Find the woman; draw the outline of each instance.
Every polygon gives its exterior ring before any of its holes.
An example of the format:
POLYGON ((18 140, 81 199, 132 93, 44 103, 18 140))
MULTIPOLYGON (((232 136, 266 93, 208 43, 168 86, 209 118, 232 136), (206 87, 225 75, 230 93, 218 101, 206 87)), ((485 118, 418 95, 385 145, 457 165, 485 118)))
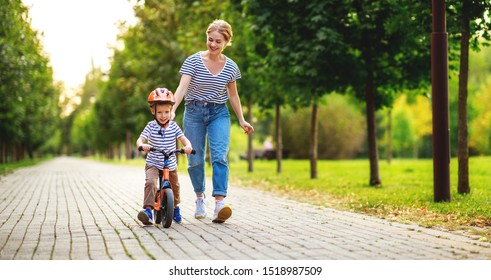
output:
POLYGON ((236 80, 241 77, 240 70, 234 61, 222 54, 223 50, 231 44, 233 33, 230 24, 223 20, 215 20, 209 26, 206 32, 207 38, 207 50, 198 52, 186 58, 180 70, 181 77, 179 86, 175 92, 176 103, 172 112, 172 120, 175 116, 175 112, 183 99, 185 100, 185 109, 183 125, 185 134, 192 144, 196 151, 196 155, 188 158, 188 170, 196 195, 196 205, 195 218, 201 219, 206 217, 206 210, 204 205, 205 181, 205 152, 207 140, 209 145, 212 164, 213 195, 215 199, 215 209, 212 221, 216 223, 224 223, 232 214, 232 208, 225 203, 223 199, 227 196, 228 182, 228 165, 227 156, 230 140, 230 116, 226 103, 228 99, 241 125, 247 135, 254 132, 254 128, 244 119, 241 105, 237 89, 236 80))

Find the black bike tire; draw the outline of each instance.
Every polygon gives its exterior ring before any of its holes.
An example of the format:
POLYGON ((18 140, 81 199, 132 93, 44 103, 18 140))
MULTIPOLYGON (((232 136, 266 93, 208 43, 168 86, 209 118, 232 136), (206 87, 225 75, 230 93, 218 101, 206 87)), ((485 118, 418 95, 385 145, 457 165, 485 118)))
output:
POLYGON ((162 212, 163 211, 154 209, 154 211, 155 223, 158 224, 162 222, 162 212))
POLYGON ((172 190, 169 187, 168 189, 164 189, 164 199, 161 200, 162 221, 162 224, 164 228, 169 228, 171 225, 173 220, 174 210, 174 198, 172 190))

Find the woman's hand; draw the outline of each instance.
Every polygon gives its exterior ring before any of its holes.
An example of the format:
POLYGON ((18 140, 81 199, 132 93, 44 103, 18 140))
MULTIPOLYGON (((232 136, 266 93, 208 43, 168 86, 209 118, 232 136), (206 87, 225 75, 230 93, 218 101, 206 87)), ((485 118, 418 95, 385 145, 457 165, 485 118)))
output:
POLYGON ((249 134, 254 132, 254 130, 253 126, 248 123, 249 122, 244 121, 240 123, 240 125, 246 134, 249 134))

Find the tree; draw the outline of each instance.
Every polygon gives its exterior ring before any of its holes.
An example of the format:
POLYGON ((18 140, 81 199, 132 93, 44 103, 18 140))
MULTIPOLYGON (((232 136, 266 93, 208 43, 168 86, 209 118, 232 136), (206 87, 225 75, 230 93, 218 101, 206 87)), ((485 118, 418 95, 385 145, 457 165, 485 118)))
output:
MULTIPOLYGON (((246 15, 246 7, 238 1, 221 1, 224 6, 223 16, 232 25, 234 36, 232 46, 224 50, 230 54, 238 65, 240 69, 242 77, 238 85, 241 100, 242 104, 246 104, 246 118, 250 124, 254 126, 253 108, 260 95, 259 89, 260 77, 258 73, 262 67, 264 59, 261 54, 256 52, 256 42, 259 42, 258 35, 254 31, 251 23, 246 15)), ((254 152, 253 142, 254 142, 254 134, 248 134, 247 154, 248 166, 248 172, 253 172, 254 152)))
POLYGON ((73 111, 67 119, 71 121, 69 141, 70 145, 70 153, 73 152, 79 153, 85 156, 91 155, 94 153, 96 144, 95 125, 95 120, 96 116, 93 105, 101 90, 103 75, 102 71, 99 66, 97 69, 92 63, 92 69, 86 76, 85 81, 80 91, 80 103, 77 108, 73 111))
MULTIPOLYGON (((120 38, 124 46, 122 49, 115 49, 107 82, 102 87, 102 91, 95 104, 94 111, 96 115, 95 121, 99 140, 97 144, 99 150, 111 152, 113 146, 125 142, 128 157, 130 147, 145 122, 151 120, 146 99, 150 91, 158 87, 166 87, 174 91, 179 81, 179 70, 185 57, 200 50, 196 47, 201 45, 205 48, 206 40, 205 30, 209 23, 214 19, 223 17, 227 7, 232 7, 229 1, 208 0, 198 1, 148 0, 144 1, 138 0, 135 7, 135 15, 139 20, 136 25, 121 31, 120 38)), ((176 120, 180 120, 184 106, 180 106, 176 120)))
POLYGON ((271 38, 271 44, 267 44, 268 69, 279 85, 276 89, 283 96, 277 99, 272 97, 272 104, 279 106, 282 98, 290 105, 299 108, 306 106, 312 106, 310 137, 310 178, 317 178, 318 134, 318 102, 322 95, 329 93, 337 89, 342 89, 346 84, 343 63, 344 51, 345 47, 338 27, 341 23, 340 19, 345 13, 346 6, 344 1, 335 1, 319 0, 306 2, 302 1, 272 1, 247 0, 248 11, 259 33, 262 38, 271 38))
MULTIPOLYGON (((319 133, 319 143, 329 143, 325 145, 319 145, 318 159, 350 159, 356 157, 362 149, 366 138, 365 118, 361 111, 359 102, 349 95, 329 94, 320 99, 319 113, 319 133)), ((309 134, 309 125, 311 118, 311 111, 306 108, 297 110, 289 109, 284 110, 281 120, 285 146, 288 147, 288 154, 290 158, 309 159, 309 150, 305 148, 309 145, 310 138, 306 137, 298 137, 309 134)))
POLYGON ((131 157, 135 139, 146 122, 152 119, 148 109, 147 100, 148 94, 157 87, 165 87, 173 90, 177 85, 178 80, 176 69, 179 69, 183 59, 182 51, 177 43, 178 7, 175 1, 164 1, 148 0, 138 2, 135 8, 135 15, 139 20, 135 26, 128 27, 122 26, 121 30, 120 39, 125 46, 121 49, 115 49, 107 81, 102 87, 102 91, 95 104, 96 124, 99 150, 106 151, 112 156, 114 147, 119 147, 124 143, 126 157, 131 157))
POLYGON ((31 28, 27 9, 20 0, 8 0, 0 6, 0 57, 0 108, 0 131, 1 139, 0 162, 23 160, 25 153, 32 159, 36 151, 53 136, 59 120, 59 109, 58 104, 59 88, 54 85, 52 69, 49 65, 49 61, 43 52, 43 47, 39 39, 40 34, 31 28))
POLYGON ((463 194, 470 193, 469 175, 468 166, 469 155, 468 134, 468 105, 467 101, 468 95, 469 57, 469 48, 478 49, 480 44, 479 38, 483 38, 487 41, 491 39, 489 32, 491 25, 489 18, 489 12, 491 5, 490 1, 474 0, 463 0, 459 1, 449 1, 450 18, 455 18, 457 22, 453 22, 454 26, 459 26, 458 31, 460 35, 460 56, 459 79, 458 102, 458 193, 463 194))
POLYGON ((378 149, 375 116, 375 111, 392 103, 396 94, 407 88, 425 88, 429 80, 429 41, 428 34, 430 9, 429 4, 418 1, 400 1, 392 0, 378 1, 357 0, 349 2, 350 7, 342 21, 339 34, 343 34, 343 40, 348 46, 348 51, 351 56, 350 64, 343 66, 350 69, 350 83, 356 95, 366 103, 367 132, 370 167, 370 177, 369 184, 373 186, 381 185, 378 164, 378 149), (414 15, 410 18, 406 15, 414 15))

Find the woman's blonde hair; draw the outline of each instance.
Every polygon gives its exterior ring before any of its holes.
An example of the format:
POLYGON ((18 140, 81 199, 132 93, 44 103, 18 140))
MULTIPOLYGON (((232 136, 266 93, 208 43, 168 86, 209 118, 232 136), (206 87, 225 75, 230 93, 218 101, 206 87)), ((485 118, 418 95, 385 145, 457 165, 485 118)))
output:
POLYGON ((226 46, 231 46, 232 44, 232 40, 233 34, 231 25, 227 22, 223 20, 219 19, 218 19, 216 20, 215 20, 209 25, 207 29, 206 34, 208 34, 211 32, 216 31, 222 35, 227 42, 226 46))

